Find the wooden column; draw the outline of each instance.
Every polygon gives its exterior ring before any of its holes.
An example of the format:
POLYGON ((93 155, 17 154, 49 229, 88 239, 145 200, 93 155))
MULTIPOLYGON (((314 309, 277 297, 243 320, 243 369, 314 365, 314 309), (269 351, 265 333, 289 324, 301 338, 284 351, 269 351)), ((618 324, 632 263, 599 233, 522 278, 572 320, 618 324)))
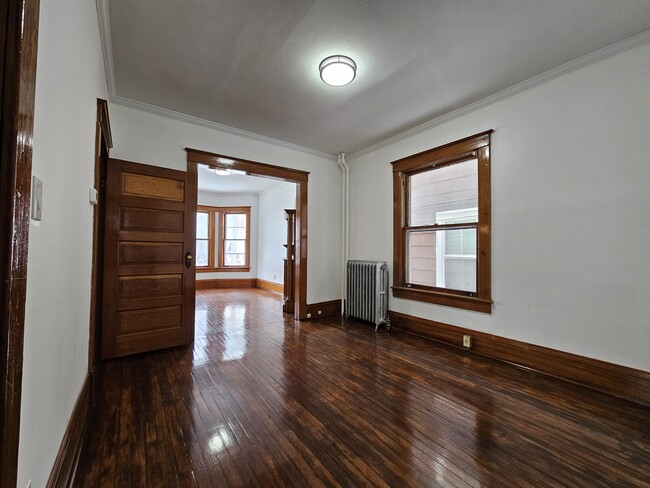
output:
POLYGON ((295 271, 294 261, 295 257, 295 209, 285 209, 285 219, 287 223, 287 240, 285 245, 286 253, 284 260, 284 281, 283 304, 283 312, 287 313, 294 314, 295 310, 294 285, 295 271))

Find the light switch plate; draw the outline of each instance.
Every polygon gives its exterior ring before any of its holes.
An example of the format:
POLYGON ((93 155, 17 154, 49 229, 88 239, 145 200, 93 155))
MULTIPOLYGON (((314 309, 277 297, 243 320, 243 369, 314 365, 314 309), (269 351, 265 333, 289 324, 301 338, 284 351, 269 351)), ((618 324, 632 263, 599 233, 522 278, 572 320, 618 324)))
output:
POLYGON ((31 215, 32 220, 41 221, 42 215, 42 181, 35 176, 33 176, 32 183, 31 215))
POLYGON ((92 205, 97 205, 98 203, 98 191, 93 187, 92 186, 89 190, 89 203, 92 205))

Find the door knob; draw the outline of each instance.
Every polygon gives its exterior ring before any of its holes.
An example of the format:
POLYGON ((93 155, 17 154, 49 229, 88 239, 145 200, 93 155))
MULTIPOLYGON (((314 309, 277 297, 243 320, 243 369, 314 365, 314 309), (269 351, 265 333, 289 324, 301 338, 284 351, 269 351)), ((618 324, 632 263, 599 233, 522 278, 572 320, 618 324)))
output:
POLYGON ((185 264, 186 268, 190 268, 192 265, 193 256, 192 255, 188 250, 185 255, 185 264))

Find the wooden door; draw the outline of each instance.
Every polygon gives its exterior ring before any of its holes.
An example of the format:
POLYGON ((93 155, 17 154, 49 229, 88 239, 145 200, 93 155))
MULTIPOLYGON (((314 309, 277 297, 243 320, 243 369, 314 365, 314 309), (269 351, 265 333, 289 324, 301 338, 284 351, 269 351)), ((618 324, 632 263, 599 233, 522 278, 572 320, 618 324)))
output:
POLYGON ((195 267, 194 262, 195 244, 196 174, 117 160, 109 159, 107 168, 104 263, 104 273, 101 358, 106 359, 187 344, 194 340, 195 267))

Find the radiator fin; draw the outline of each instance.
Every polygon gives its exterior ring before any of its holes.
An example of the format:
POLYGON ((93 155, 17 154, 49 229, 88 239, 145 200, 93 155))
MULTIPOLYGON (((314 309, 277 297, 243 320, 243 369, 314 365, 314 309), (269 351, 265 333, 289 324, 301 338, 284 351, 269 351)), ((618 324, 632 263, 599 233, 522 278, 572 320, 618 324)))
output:
POLYGON ((388 271, 386 261, 348 260, 347 265, 347 281, 346 316, 356 318, 374 323, 376 330, 380 324, 386 324, 388 329, 390 326, 388 316, 388 271))

